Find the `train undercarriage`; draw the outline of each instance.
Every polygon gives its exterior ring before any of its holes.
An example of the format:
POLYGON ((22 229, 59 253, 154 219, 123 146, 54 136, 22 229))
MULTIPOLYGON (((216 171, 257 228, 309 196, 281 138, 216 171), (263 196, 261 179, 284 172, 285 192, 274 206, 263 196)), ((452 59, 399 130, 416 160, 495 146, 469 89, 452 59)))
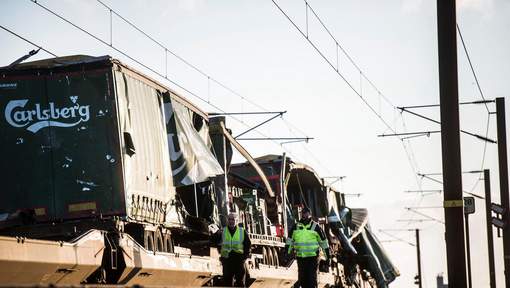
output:
MULTIPOLYGON (((0 284, 13 286, 30 285, 75 285, 98 284, 186 286, 192 287, 221 285, 221 275, 222 271, 218 249, 209 245, 205 236, 199 241, 194 233, 178 228, 171 229, 126 222, 118 219, 95 220, 32 226, 28 229, 23 226, 4 230, 4 234, 11 236, 0 236, 0 284), (181 243, 187 243, 186 247, 175 245, 174 237, 181 243), (83 230, 94 226, 101 229, 83 230), (188 236, 190 241, 181 242, 188 236)), ((293 287, 297 280, 297 262, 293 261, 285 266, 282 259, 284 244, 281 237, 251 234, 253 248, 251 257, 246 261, 249 287, 293 287)), ((334 263, 327 271, 319 272, 319 287, 376 287, 373 279, 357 267, 353 277, 348 275, 344 266, 340 263, 334 263)))

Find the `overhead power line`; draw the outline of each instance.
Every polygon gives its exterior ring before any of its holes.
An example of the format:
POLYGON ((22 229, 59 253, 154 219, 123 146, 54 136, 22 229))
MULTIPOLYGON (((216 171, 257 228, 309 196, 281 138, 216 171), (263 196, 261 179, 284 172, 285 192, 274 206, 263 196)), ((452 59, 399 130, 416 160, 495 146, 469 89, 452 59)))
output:
MULTIPOLYGON (((396 134, 396 131, 382 116, 368 101, 360 92, 355 89, 352 83, 348 81, 344 75, 339 71, 338 67, 330 61, 314 42, 310 40, 308 32, 303 32, 302 30, 278 4, 275 0, 271 0, 273 3, 279 10, 291 23, 298 31, 308 42, 315 50, 329 65, 337 74, 347 85, 362 101, 369 110, 390 130, 396 134)), ((323 22, 310 5, 305 0, 306 7, 311 10, 325 29, 336 43, 337 47, 341 47, 336 39, 326 27, 323 22)), ((363 75, 363 73, 356 64, 354 64, 357 68, 359 72, 363 75)), ((394 108, 396 107, 392 103, 388 101, 390 105, 394 108)), ((354 63, 354 61, 350 60, 354 63)), ((375 90, 379 91, 378 89, 375 90)))
POLYGON ((421 216, 436 222, 440 223, 444 225, 446 223, 443 221, 438 219, 423 213, 415 210, 413 209, 415 208, 407 207, 405 209, 421 216))
MULTIPOLYGON (((437 124, 441 124, 441 122, 433 119, 429 117, 427 117, 415 112, 413 112, 402 107, 397 108, 403 112, 406 112, 413 115, 418 117, 432 122, 437 124)), ((497 143, 496 141, 483 136, 460 129, 460 132, 470 136, 474 137, 483 141, 486 141, 494 144, 497 143)))
POLYGON ((163 49, 164 49, 165 53, 169 53, 178 59, 183 63, 205 77, 209 80, 219 85, 231 93, 244 100, 256 107, 264 111, 267 111, 267 109, 260 105, 245 97, 221 81, 218 80, 206 72, 190 62, 183 57, 174 52, 165 45, 160 42, 146 32, 131 21, 129 20, 114 9, 106 4, 100 0, 95 0, 111 12, 143 35, 157 45, 163 49))
MULTIPOLYGON (((418 173, 418 176, 422 177, 437 183, 443 185, 443 182, 427 175, 427 174, 418 173)), ((479 195, 472 193, 468 191, 463 190, 463 193, 465 193, 469 195, 473 196, 480 199, 485 199, 485 198, 479 195)))
POLYGON ((180 84, 145 64, 116 47, 112 44, 108 43, 97 36, 93 34, 87 30, 79 26, 57 13, 36 1, 37 0, 29 0, 48 12, 53 15, 59 18, 65 22, 86 34, 103 44, 108 46, 129 59, 134 62, 148 70, 169 81, 174 85, 194 96, 218 110, 224 112, 222 109, 215 105, 207 102, 207 100, 180 84))
MULTIPOLYGON (((368 102, 368 100, 363 96, 362 81, 364 78, 376 92, 378 96, 383 98, 385 102, 390 105, 395 115, 397 115, 398 111, 396 107, 366 75, 347 52, 327 27, 321 18, 306 0, 304 0, 306 11, 306 31, 302 30, 275 0, 271 0, 276 7, 301 35, 312 47, 346 84, 362 101, 377 118, 382 122, 384 126, 395 134, 396 134, 396 124, 392 127, 379 111, 377 112, 376 108, 368 102), (334 63, 328 59, 318 46, 311 40, 308 28, 308 14, 309 10, 335 43, 336 53, 336 63, 334 63), (360 79, 360 88, 359 92, 355 89, 353 84, 341 73, 339 63, 339 50, 345 55, 348 60, 359 73, 360 79)), ((407 158, 418 188, 422 189, 421 182, 416 173, 420 170, 410 141, 404 137, 400 137, 402 147, 407 158)), ((405 128, 405 121, 400 113, 402 124, 405 128)), ((420 201, 421 201, 421 198, 416 198, 420 201)))
MULTIPOLYGON (((462 45, 472 73, 474 78, 477 85, 478 90, 482 99, 486 101, 480 84, 472 63, 471 58, 467 49, 467 46, 465 42, 459 25, 456 22, 456 27, 460 37, 462 45)), ((487 118, 486 133, 485 138, 489 137, 488 136, 490 123, 490 117, 491 113, 488 107, 487 103, 485 103, 485 106, 488 114, 487 118)), ((480 170, 483 170, 485 165, 486 152, 487 148, 487 141, 486 143, 485 141, 482 155, 481 166, 480 170)), ((472 193, 477 186, 480 182, 479 178, 477 180, 473 186, 470 190, 472 193)))
POLYGON ((32 45, 38 48, 55 57, 58 57, 55 53, 51 52, 48 50, 37 44, 36 44, 33 42, 24 37, 23 37, 9 29, 1 25, 0 24, 0 28, 19 38, 32 45))
MULTIPOLYGON (((467 49, 464 39, 459 26, 457 22, 456 26, 460 37, 464 52, 465 52, 470 68, 478 88, 478 90, 482 99, 485 101, 486 101, 482 90, 473 66, 467 49)), ((490 113, 490 111, 487 105, 487 103, 484 103, 486 108, 487 112, 490 113)))
MULTIPOLYGON (((127 58, 148 70, 162 78, 186 92, 200 100, 206 104, 216 109, 221 112, 225 113, 225 111, 218 106, 213 104, 208 101, 203 97, 180 84, 174 80, 170 79, 167 75, 164 75, 133 57, 122 50, 116 47, 112 43, 108 43, 92 33, 69 20, 57 13, 43 5, 39 3, 35 0, 29 0, 48 12, 53 15, 70 25, 88 35, 99 42, 109 47, 127 58)), ((262 136, 269 139, 274 143, 280 147, 279 143, 273 140, 268 136, 258 130, 255 131, 262 136)), ((248 128, 251 127, 236 117, 230 116, 233 119, 248 128)), ((286 149, 282 147, 288 154, 292 156, 292 153, 286 149)))

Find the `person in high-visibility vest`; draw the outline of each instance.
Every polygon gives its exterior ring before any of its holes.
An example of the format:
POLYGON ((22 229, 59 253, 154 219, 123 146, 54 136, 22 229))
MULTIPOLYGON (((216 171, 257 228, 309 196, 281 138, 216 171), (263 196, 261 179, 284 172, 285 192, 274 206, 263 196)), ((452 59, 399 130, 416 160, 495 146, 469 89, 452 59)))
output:
POLYGON ((321 248, 326 256, 326 261, 329 261, 329 244, 324 232, 318 223, 312 220, 310 209, 306 207, 301 210, 302 216, 299 222, 292 228, 286 241, 286 251, 289 255, 295 253, 298 264, 298 277, 299 287, 306 288, 313 288, 317 287, 317 280, 319 251, 321 248))
POLYGON ((213 236, 213 242, 220 243, 221 247, 220 254, 220 260, 222 264, 223 272, 223 285, 227 287, 245 287, 246 279, 246 273, 245 260, 250 256, 251 243, 249 236, 245 229, 241 226, 237 225, 236 220, 236 216, 234 213, 230 213, 227 218, 227 226, 214 235, 213 236))

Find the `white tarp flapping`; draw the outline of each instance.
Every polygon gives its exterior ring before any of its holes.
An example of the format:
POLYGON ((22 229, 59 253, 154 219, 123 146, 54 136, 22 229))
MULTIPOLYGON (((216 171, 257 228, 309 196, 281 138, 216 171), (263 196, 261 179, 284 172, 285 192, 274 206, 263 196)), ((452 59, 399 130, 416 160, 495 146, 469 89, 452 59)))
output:
POLYGON ((207 124, 204 119, 182 104, 172 99, 166 99, 164 104, 165 112, 166 125, 170 154, 173 178, 175 186, 184 186, 205 181, 210 178, 224 173, 218 162, 210 150, 210 141, 207 124))

